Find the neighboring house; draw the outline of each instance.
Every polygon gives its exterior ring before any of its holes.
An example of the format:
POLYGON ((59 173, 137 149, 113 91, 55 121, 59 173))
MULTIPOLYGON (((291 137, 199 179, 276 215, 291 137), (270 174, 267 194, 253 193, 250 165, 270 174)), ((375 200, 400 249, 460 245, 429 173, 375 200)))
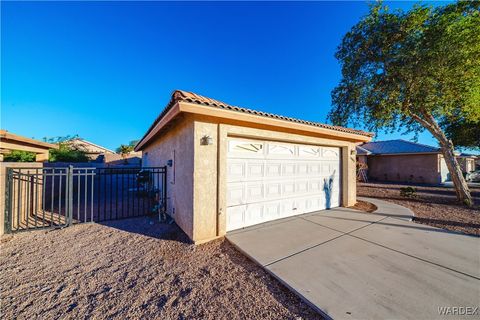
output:
POLYGON ((367 160, 367 156, 371 154, 372 153, 368 150, 364 148, 361 147, 363 146, 357 146, 356 149, 357 156, 357 160, 358 162, 368 164, 367 160))
POLYGON ((13 134, 5 130, 0 130, 0 161, 3 161, 3 156, 9 153, 14 150, 32 152, 36 154, 36 161, 39 162, 47 161, 49 157, 49 149, 56 149, 59 147, 57 145, 48 143, 25 137, 19 135, 13 134))
POLYGON ((476 161, 479 157, 474 155, 465 153, 461 153, 458 157, 457 155, 457 160, 462 170, 462 172, 467 173, 474 171, 475 171, 476 167, 476 161))
POLYGON ((233 106, 222 102, 184 91, 174 91, 170 101, 135 147, 136 151, 143 151, 143 166, 167 166, 167 209, 169 214, 190 238, 197 244, 223 235, 229 231, 268 221, 338 206, 353 206, 356 202, 356 176, 355 145, 369 141, 373 135, 363 131, 305 121, 233 106))
POLYGON ((68 142, 72 147, 85 151, 86 154, 90 160, 95 161, 103 161, 104 155, 109 154, 115 154, 115 152, 111 150, 95 144, 86 140, 80 138, 76 138, 74 139, 68 141, 68 142))
MULTIPOLYGON (((399 139, 386 141, 368 142, 357 147, 357 161, 367 163, 368 167, 368 175, 369 179, 383 181, 409 182, 433 184, 441 183, 450 180, 448 170, 440 148, 399 139)), ((470 168, 471 160, 475 161, 469 157, 464 157, 468 166, 464 168, 470 168)))
POLYGON ((142 156, 142 152, 131 152, 129 153, 124 155, 120 154, 104 154, 104 157, 103 162, 108 165, 131 165, 140 166, 141 164, 142 156))

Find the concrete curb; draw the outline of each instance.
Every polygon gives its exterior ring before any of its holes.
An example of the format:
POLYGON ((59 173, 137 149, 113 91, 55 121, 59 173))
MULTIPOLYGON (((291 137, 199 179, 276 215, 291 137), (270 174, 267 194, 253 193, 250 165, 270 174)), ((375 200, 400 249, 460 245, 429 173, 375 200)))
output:
POLYGON ((377 210, 373 213, 394 218, 407 221, 413 221, 415 217, 413 211, 403 206, 390 202, 374 198, 364 197, 357 197, 358 200, 369 202, 377 206, 377 210))

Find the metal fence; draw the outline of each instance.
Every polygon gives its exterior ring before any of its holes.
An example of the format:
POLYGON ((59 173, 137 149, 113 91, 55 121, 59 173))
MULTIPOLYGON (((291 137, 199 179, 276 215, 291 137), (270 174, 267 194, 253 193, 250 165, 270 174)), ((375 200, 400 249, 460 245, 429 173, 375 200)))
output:
POLYGON ((96 222, 141 216, 151 214, 164 214, 166 210, 166 167, 108 168, 83 168, 70 166, 62 168, 11 168, 7 170, 5 206, 5 232, 15 232, 30 229, 64 227, 77 223, 96 222))

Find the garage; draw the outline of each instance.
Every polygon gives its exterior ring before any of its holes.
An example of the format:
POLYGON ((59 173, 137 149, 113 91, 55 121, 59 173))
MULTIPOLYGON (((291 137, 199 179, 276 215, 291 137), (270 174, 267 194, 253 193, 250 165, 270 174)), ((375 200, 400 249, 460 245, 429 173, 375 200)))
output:
POLYGON ((166 210, 169 216, 188 236, 196 245, 225 236, 227 232, 239 230, 266 222, 336 207, 348 207, 356 204, 356 146, 372 139, 373 134, 359 130, 292 118, 233 105, 190 92, 177 90, 137 144, 134 150, 142 152, 142 166, 167 166, 167 193, 166 210))
POLYGON ((340 149, 336 148, 311 145, 281 143, 273 141, 249 140, 235 138, 228 141, 227 173, 227 231, 233 230, 273 220, 339 206, 340 202, 340 149))

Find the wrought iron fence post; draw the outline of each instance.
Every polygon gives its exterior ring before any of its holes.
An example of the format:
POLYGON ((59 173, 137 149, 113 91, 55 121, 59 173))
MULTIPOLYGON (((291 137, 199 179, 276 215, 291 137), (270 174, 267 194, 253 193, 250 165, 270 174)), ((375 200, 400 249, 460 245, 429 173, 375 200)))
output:
POLYGON ((68 205, 67 210, 68 220, 67 224, 68 226, 72 225, 73 215, 73 170, 74 170, 72 165, 69 165, 67 169, 67 180, 68 186, 67 197, 68 205))
POLYGON ((163 175, 163 184, 162 188, 163 198, 163 206, 164 214, 167 215, 167 166, 164 166, 163 175))
POLYGON ((5 213, 4 220, 5 218, 4 225, 4 231, 6 234, 11 233, 11 229, 12 209, 12 204, 13 196, 12 192, 13 174, 13 169, 11 168, 6 168, 7 172, 5 190, 5 213))

